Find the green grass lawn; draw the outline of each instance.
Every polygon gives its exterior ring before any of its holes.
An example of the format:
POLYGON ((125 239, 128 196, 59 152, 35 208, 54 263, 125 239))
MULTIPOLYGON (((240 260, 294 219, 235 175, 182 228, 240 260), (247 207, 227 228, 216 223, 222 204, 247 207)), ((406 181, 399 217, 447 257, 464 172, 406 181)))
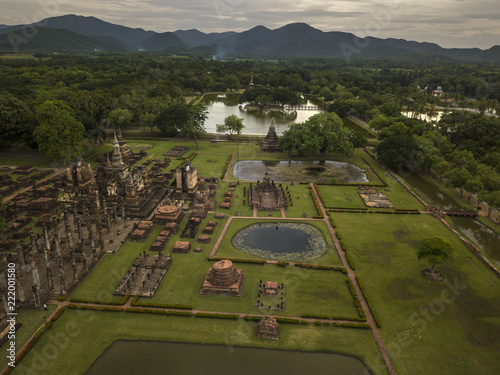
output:
MULTIPOLYGON (((29 339, 44 322, 44 317, 48 317, 55 309, 56 305, 52 305, 48 304, 47 307, 48 311, 44 311, 43 308, 38 310, 26 309, 22 309, 18 314, 16 318, 16 323, 22 323, 21 327, 16 333, 16 349, 19 350, 24 343, 29 339)), ((6 365, 8 360, 4 354, 0 358, 0 368, 6 365)), ((7 341, 7 343, 0 347, 1 351, 5 353, 9 346, 7 341)))
POLYGON ((310 186, 309 184, 296 184, 292 186, 289 184, 283 184, 283 188, 286 190, 287 186, 291 196, 291 202, 294 205, 289 205, 286 210, 285 213, 287 217, 303 217, 304 212, 308 218, 319 215, 314 202, 312 198, 310 186))
MULTIPOLYGON (((232 346, 247 346, 274 349, 337 353, 355 356, 372 368, 376 367, 378 352, 376 345, 369 330, 359 329, 284 324, 280 325, 280 341, 257 339, 257 323, 241 320, 225 320, 190 317, 178 317, 162 315, 68 310, 57 320, 13 371, 13 374, 23 374, 34 370, 47 375, 56 375, 69 373, 82 375, 102 353, 116 340, 150 340, 198 343, 208 343, 232 346), (53 337, 69 338, 54 350, 53 337)), ((375 372, 377 374, 387 374, 384 370, 375 372)))
POLYGON ((172 303, 192 305, 194 309, 199 310, 242 313, 268 314, 299 317, 303 314, 320 314, 339 317, 356 318, 358 314, 346 283, 346 276, 340 271, 308 270, 292 266, 282 267, 275 265, 256 265, 240 263, 235 263, 235 267, 242 270, 245 276, 243 284, 241 297, 198 295, 207 271, 214 263, 196 260, 196 254, 174 254, 174 261, 153 299, 141 298, 140 302, 172 303), (275 311, 263 310, 256 307, 259 280, 266 281, 276 281, 285 284, 285 311, 275 311))
POLYGON ((355 188, 351 186, 339 186, 321 185, 317 185, 325 206, 325 207, 330 208, 366 208, 366 206, 355 188))
MULTIPOLYGON (((220 257, 256 259, 262 259, 246 253, 235 248, 232 243, 233 236, 240 230, 252 224, 259 223, 254 219, 233 219, 215 256, 220 257)), ((306 221, 302 222, 313 225, 321 231, 328 247, 326 251, 320 258, 306 260, 307 263, 333 265, 341 265, 339 257, 325 223, 321 221, 306 221)), ((279 223, 285 223, 287 219, 278 220, 279 223)))
POLYGON ((440 222, 428 215, 394 215, 331 213, 337 228, 356 267, 355 271, 362 282, 383 325, 379 331, 386 347, 389 351, 398 374, 450 373, 457 374, 493 374, 497 372, 498 353, 500 349, 500 307, 498 303, 500 292, 498 277, 483 264, 440 222), (420 239, 437 235, 450 239, 456 254, 451 261, 437 267, 447 278, 448 283, 430 282, 419 273, 430 264, 416 259, 420 239), (464 287, 448 287, 447 283, 464 287))
POLYGON ((397 181, 386 172, 382 168, 376 161, 363 151, 359 149, 355 151, 355 155, 363 158, 379 176, 380 178, 386 182, 388 186, 379 190, 389 199, 396 209, 406 210, 407 209, 414 209, 421 210, 425 207, 413 196, 397 181))

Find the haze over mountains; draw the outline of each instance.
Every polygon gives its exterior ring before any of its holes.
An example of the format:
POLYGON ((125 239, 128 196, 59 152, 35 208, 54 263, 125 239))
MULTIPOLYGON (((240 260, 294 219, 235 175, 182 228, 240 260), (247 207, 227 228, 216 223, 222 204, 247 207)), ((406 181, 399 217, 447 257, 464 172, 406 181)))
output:
POLYGON ((68 53, 146 51, 169 53, 176 52, 188 52, 213 56, 220 59, 231 57, 265 57, 269 58, 308 57, 364 59, 426 60, 486 62, 500 63, 500 45, 484 50, 476 48, 468 49, 447 49, 433 43, 423 43, 398 39, 382 39, 373 37, 359 38, 350 33, 338 32, 324 32, 303 23, 293 23, 274 30, 259 26, 243 32, 204 33, 194 29, 160 33, 108 23, 97 18, 72 15, 66 15, 43 20, 33 25, 0 26, 0 51, 11 52, 16 49, 21 52, 68 53))

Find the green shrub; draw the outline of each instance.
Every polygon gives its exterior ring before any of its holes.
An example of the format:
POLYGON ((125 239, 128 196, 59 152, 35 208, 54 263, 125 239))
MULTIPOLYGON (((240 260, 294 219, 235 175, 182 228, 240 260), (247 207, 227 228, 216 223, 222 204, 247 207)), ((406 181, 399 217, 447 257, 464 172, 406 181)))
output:
POLYGON ((350 252, 349 254, 347 251, 345 252, 346 258, 350 266, 353 271, 355 270, 355 266, 350 256, 350 252))

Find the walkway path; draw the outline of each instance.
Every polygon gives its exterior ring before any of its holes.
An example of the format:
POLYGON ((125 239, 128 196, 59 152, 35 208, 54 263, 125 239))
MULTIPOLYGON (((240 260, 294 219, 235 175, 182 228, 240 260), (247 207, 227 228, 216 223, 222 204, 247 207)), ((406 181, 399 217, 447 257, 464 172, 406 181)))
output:
POLYGON ((342 264, 347 271, 347 275, 353 286, 358 297, 360 304, 370 326, 371 331, 381 355, 388 370, 390 375, 395 375, 396 373, 388 353, 378 332, 375 320, 372 315, 365 298, 360 288, 354 273, 348 261, 344 251, 323 205, 320 198, 317 190, 315 184, 311 183, 312 190, 318 203, 324 218, 323 220, 326 224, 333 240, 342 264))

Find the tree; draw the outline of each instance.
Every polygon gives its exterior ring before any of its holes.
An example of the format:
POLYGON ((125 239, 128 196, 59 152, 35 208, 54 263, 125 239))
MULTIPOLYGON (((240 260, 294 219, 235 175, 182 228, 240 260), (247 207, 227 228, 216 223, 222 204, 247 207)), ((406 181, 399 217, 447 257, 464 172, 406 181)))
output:
POLYGON ((180 130, 190 119, 190 114, 188 104, 180 102, 175 102, 167 107, 163 110, 159 114, 155 121, 156 126, 158 127, 164 136, 169 137, 178 137, 180 130))
POLYGON ((0 148, 5 147, 9 141, 18 141, 23 137, 30 136, 33 129, 32 125, 33 123, 33 116, 27 105, 21 100, 12 95, 12 94, 0 94, 0 134, 2 134, 0 141, 0 148))
POLYGON ((205 104, 201 103, 194 106, 186 103, 176 102, 170 105, 163 110, 154 121, 155 125, 159 128, 163 135, 169 137, 182 137, 192 139, 199 148, 198 140, 206 133, 204 123, 207 117, 207 108, 205 104))
POLYGON ((131 111, 124 109, 114 109, 109 113, 108 118, 111 123, 113 127, 124 127, 129 124, 132 120, 134 115, 131 111))
POLYGON ((417 253, 418 260, 425 259, 432 264, 431 274, 434 274, 435 266, 443 263, 449 259, 452 254, 453 248, 449 240, 445 238, 439 236, 436 236, 424 239, 420 243, 420 248, 417 253))
POLYGON ((409 128, 401 122, 397 122, 384 129, 379 136, 380 142, 377 148, 377 155, 382 162, 391 168, 395 170, 399 168, 409 168, 413 167, 413 161, 418 145, 411 133, 409 128))
POLYGON ((458 188, 460 192, 460 196, 464 195, 463 194, 463 191, 468 181, 472 179, 472 177, 469 171, 463 167, 458 167, 460 168, 454 168, 449 171, 447 175, 448 181, 449 184, 455 188, 458 188))
POLYGON ((83 124, 75 119, 73 111, 70 107, 61 101, 57 100, 47 101, 37 107, 37 112, 36 116, 39 124, 35 129, 34 134, 40 153, 48 159, 52 161, 61 161, 65 163, 76 158, 81 152, 81 144, 84 138, 84 128, 83 124))
POLYGON ((198 139, 199 140, 205 135, 206 131, 204 124, 208 116, 207 106, 203 103, 200 103, 196 105, 188 105, 189 113, 189 120, 181 127, 180 132, 180 136, 188 139, 192 139, 195 143, 198 149, 199 147, 198 139))
POLYGON ((224 124, 217 124, 216 129, 217 133, 225 133, 230 139, 233 134, 240 135, 245 127, 243 123, 243 118, 240 118, 235 115, 228 115, 224 120, 224 124))
POLYGON ((310 155, 319 154, 325 157, 327 152, 336 152, 347 156, 353 153, 353 145, 351 141, 351 131, 344 127, 342 121, 339 116, 334 113, 321 113, 311 117, 307 121, 302 124, 292 124, 284 133, 281 141, 282 149, 290 154, 294 151, 310 155))

